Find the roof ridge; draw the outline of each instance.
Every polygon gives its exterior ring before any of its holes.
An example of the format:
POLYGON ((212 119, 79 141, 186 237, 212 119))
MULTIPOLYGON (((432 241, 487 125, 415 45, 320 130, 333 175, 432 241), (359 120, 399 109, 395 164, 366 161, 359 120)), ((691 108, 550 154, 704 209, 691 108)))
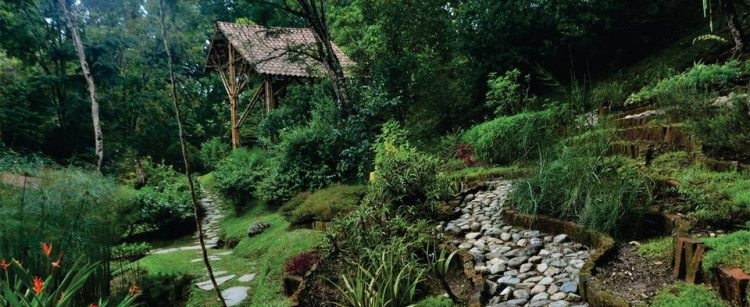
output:
POLYGON ((277 29, 292 30, 312 30, 311 28, 307 27, 275 27, 259 25, 255 24, 256 25, 241 24, 229 22, 219 21, 217 21, 217 24, 225 24, 231 26, 241 27, 256 28, 269 30, 273 29, 273 30, 277 29))

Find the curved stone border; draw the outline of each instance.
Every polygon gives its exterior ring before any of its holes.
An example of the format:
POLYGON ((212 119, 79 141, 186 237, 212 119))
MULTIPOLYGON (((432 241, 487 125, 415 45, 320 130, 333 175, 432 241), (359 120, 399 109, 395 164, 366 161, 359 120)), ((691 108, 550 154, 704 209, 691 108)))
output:
POLYGON ((600 306, 631 306, 628 302, 615 294, 601 283, 592 273, 594 267, 602 262, 614 253, 615 240, 611 237, 602 233, 585 229, 583 226, 571 222, 545 216, 536 216, 519 213, 510 209, 506 209, 503 216, 508 224, 521 227, 538 230, 547 233, 562 233, 566 234, 576 241, 595 249, 586 261, 579 274, 579 291, 583 300, 595 307, 600 306))

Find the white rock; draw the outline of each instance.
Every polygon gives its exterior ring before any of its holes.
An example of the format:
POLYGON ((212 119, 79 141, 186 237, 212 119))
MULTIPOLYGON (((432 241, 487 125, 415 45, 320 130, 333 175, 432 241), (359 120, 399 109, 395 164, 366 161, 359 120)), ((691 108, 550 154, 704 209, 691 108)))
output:
POLYGON ((249 287, 233 287, 228 289, 221 292, 222 296, 226 302, 227 306, 234 306, 238 305, 248 297, 248 293, 249 287))

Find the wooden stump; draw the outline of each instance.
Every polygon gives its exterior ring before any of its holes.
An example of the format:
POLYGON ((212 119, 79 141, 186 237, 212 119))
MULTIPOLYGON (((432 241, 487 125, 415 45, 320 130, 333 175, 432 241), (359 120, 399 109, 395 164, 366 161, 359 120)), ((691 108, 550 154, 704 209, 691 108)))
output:
POLYGON ((750 284, 750 276, 741 269, 739 268, 716 268, 714 271, 722 297, 732 302, 738 306, 748 306, 750 302, 746 301, 748 287, 750 284))
POLYGON ((684 237, 680 237, 675 240, 674 251, 674 256, 672 261, 674 278, 681 279, 689 283, 694 283, 702 278, 701 263, 706 247, 701 241, 694 240, 684 237))

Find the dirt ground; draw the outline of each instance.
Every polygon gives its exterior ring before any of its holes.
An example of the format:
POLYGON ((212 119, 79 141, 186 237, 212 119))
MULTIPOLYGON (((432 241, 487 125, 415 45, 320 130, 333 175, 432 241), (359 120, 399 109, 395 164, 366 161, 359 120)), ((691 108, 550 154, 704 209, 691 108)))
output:
POLYGON ((619 295, 633 303, 649 303, 654 296, 662 288, 673 283, 672 272, 669 259, 656 259, 643 257, 636 253, 636 246, 628 244, 619 245, 616 257, 606 264, 602 266, 595 272, 595 276, 599 279, 609 288, 619 295))

